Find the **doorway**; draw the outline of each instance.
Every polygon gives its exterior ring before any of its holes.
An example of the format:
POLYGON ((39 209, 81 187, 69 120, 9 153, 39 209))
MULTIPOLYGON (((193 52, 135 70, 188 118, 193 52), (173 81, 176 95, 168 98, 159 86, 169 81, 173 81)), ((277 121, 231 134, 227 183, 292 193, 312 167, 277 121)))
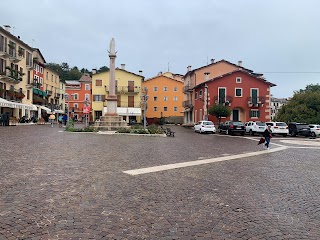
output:
POLYGON ((232 112, 232 120, 235 121, 239 121, 240 117, 239 118, 240 113, 239 109, 233 109, 232 112))

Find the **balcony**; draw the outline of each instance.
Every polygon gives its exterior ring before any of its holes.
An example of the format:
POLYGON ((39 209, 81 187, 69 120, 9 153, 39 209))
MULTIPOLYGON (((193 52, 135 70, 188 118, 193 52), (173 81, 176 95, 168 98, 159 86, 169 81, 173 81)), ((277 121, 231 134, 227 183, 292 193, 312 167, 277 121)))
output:
POLYGON ((33 64, 32 61, 27 61, 26 66, 27 69, 29 70, 33 70, 34 66, 33 68, 33 64))
POLYGON ((48 90, 46 90, 46 93, 48 97, 51 96, 52 96, 52 91, 48 90))
POLYGON ((189 83, 187 86, 186 84, 183 88, 183 91, 184 93, 188 92, 192 92, 193 90, 193 85, 192 87, 189 83))
POLYGON ((258 97, 248 97, 248 106, 251 107, 260 107, 264 105, 265 101, 265 97, 264 96, 260 96, 258 97))
POLYGON ((221 104, 225 106, 231 106, 231 104, 233 101, 233 96, 221 96, 223 97, 218 96, 214 96, 215 105, 216 104, 221 104))
POLYGON ((0 71, 0 80, 7 81, 5 82, 16 84, 22 81, 22 77, 23 73, 17 72, 16 70, 9 68, 11 67, 5 67, 7 68, 3 71, 0 71))
POLYGON ((185 108, 192 108, 193 106, 192 101, 190 100, 186 100, 182 102, 184 103, 181 105, 185 108))
MULTIPOLYGON (((116 86, 115 88, 115 92, 119 94, 136 94, 140 93, 140 91, 141 87, 139 86, 116 86)), ((110 91, 110 87, 109 86, 105 86, 106 93, 110 91)))
POLYGON ((40 104, 41 105, 45 103, 45 99, 42 97, 35 95, 33 95, 33 103, 36 104, 40 104))
POLYGON ((9 52, 9 60, 14 63, 16 63, 20 62, 23 58, 23 56, 19 54, 17 54, 16 50, 12 49, 14 50, 10 49, 9 52))
POLYGON ((0 88, 0 97, 5 99, 9 101, 12 101, 21 102, 21 101, 25 96, 25 95, 22 91, 14 89, 15 88, 12 88, 8 90, 7 90, 0 88))

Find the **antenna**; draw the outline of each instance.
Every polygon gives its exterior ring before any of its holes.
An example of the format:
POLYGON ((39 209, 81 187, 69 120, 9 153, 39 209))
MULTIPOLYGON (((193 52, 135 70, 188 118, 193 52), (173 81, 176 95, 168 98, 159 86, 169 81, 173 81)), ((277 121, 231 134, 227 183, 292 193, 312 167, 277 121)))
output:
POLYGON ((168 73, 170 70, 170 63, 168 61, 168 73))

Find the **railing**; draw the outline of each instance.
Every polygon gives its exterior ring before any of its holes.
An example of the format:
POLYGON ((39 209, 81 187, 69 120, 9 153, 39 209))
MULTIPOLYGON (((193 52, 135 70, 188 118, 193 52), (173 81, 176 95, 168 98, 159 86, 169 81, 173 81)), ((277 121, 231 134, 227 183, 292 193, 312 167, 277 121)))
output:
POLYGON ((6 69, 1 71, 0 74, 0 78, 9 81, 7 82, 20 83, 18 82, 22 81, 22 76, 24 74, 20 72, 15 70, 16 69, 12 69, 7 67, 6 69))
POLYGON ((6 99, 6 100, 21 101, 25 96, 25 95, 22 91, 14 89, 15 88, 12 88, 8 90, 7 90, 0 88, 0 97, 6 99))
POLYGON ((46 90, 47 96, 51 96, 52 95, 52 91, 48 90, 46 90))
POLYGON ((187 86, 186 84, 183 88, 183 92, 188 92, 193 90, 193 85, 192 87, 189 83, 187 86))
POLYGON ((60 93, 55 93, 55 98, 60 98, 60 93))
POLYGON ((6 47, 3 43, 3 45, 0 45, 0 55, 9 55, 7 45, 6 47))
POLYGON ((260 96, 258 97, 248 97, 248 103, 249 107, 253 107, 254 105, 254 107, 261 106, 265 103, 265 98, 264 96, 260 96))
POLYGON ((218 96, 214 96, 215 105, 216 104, 220 104, 227 105, 227 106, 231 104, 233 100, 233 96, 227 95, 229 96, 222 96, 224 97, 218 96))
MULTIPOLYGON (((118 93, 133 93, 135 94, 140 92, 141 87, 139 86, 116 86, 115 88, 115 92, 118 93)), ((110 91, 110 87, 108 86, 106 86, 105 89, 108 93, 110 91)))
POLYGON ((45 103, 45 99, 36 95, 33 95, 33 103, 41 104, 45 103))
POLYGON ((181 105, 185 108, 189 108, 193 107, 192 101, 190 100, 186 100, 182 102, 184 103, 181 105))

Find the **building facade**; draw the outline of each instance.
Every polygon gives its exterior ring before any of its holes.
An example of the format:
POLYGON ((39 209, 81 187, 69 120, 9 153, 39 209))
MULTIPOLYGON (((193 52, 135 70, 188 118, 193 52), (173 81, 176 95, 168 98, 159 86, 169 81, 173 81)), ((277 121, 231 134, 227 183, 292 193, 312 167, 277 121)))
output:
MULTIPOLYGON (((115 82, 116 87, 115 87, 117 98, 117 114, 124 117, 123 118, 128 124, 130 121, 135 121, 139 123, 142 121, 141 98, 142 90, 142 84, 144 77, 138 74, 133 73, 125 70, 125 66, 123 63, 120 68, 115 69, 115 82)), ((106 71, 98 73, 93 73, 92 78, 92 103, 93 119, 94 121, 98 119, 107 112, 106 98, 107 98, 109 91, 109 71, 106 71)), ((139 73, 142 74, 141 70, 139 73)))
POLYGON ((87 116, 84 112, 84 108, 87 107, 90 109, 90 113, 89 111, 88 116, 89 121, 92 121, 92 116, 91 112, 92 104, 92 93, 91 95, 92 87, 92 80, 91 78, 87 73, 80 78, 80 80, 70 80, 66 81, 66 91, 65 91, 68 97, 65 99, 65 103, 67 111, 68 111, 68 105, 69 107, 69 117, 76 120, 80 121, 84 121, 84 118, 87 116))
POLYGON ((182 104, 184 97, 183 89, 183 85, 182 77, 178 78, 179 75, 166 72, 168 73, 160 74, 156 76, 145 80, 142 84, 143 89, 147 91, 148 98, 147 105, 146 117, 149 124, 156 124, 160 123, 160 119, 164 118, 165 121, 175 123, 183 123, 183 109, 182 104))
POLYGON ((283 105, 287 104, 289 100, 288 98, 277 98, 271 97, 270 107, 270 111, 271 119, 272 120, 274 119, 276 115, 283 105))
POLYGON ((207 119, 215 123, 219 123, 216 117, 209 115, 207 117, 207 110, 215 104, 221 104, 228 107, 231 111, 231 116, 222 120, 224 121, 228 120, 245 122, 248 121, 270 121, 271 117, 270 112, 270 88, 276 85, 265 80, 261 75, 257 75, 241 69, 236 70, 208 80, 194 87, 195 98, 194 107, 194 122, 196 122, 207 119))

